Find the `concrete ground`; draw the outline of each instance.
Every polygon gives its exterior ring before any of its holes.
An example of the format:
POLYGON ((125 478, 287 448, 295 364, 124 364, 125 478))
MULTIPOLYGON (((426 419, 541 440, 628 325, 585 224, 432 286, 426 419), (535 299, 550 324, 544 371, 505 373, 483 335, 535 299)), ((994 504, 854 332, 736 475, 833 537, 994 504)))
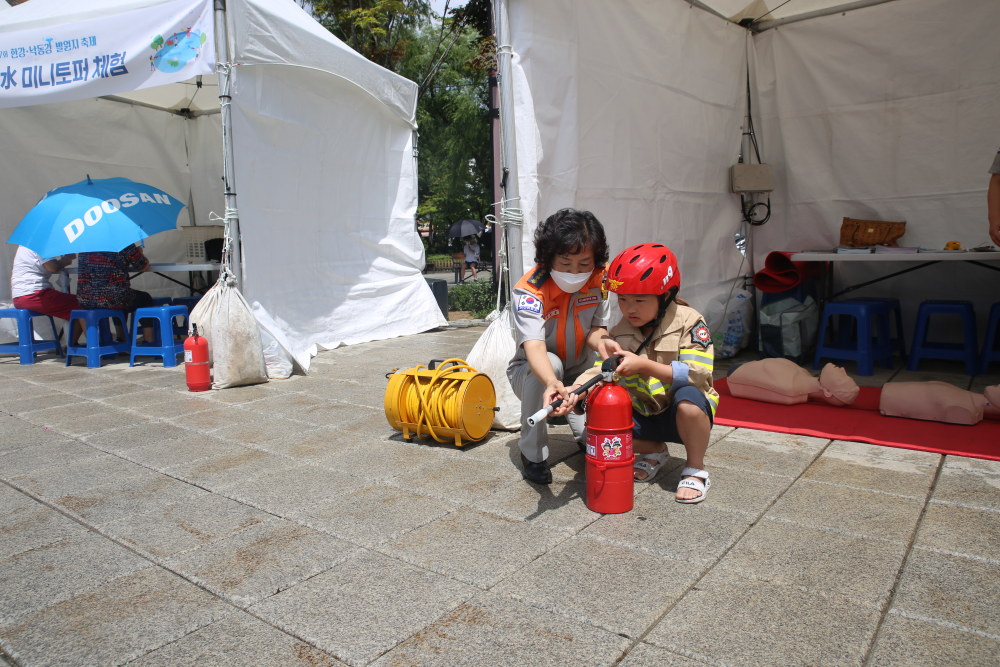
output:
MULTIPOLYGON (((15 665, 296 665, 668 665, 998 665, 1000 653, 1000 463, 742 429, 716 428, 708 455, 713 485, 705 503, 686 507, 672 501, 684 451, 672 444, 673 471, 636 489, 635 510, 623 515, 594 515, 584 505, 583 461, 565 426, 551 428, 555 484, 532 486, 520 478, 516 434, 498 433, 465 448, 404 440, 388 426, 382 409, 387 370, 468 353, 483 328, 435 332, 325 352, 315 359, 311 376, 197 395, 185 391, 183 370, 118 362, 97 370, 64 366, 50 354, 31 367, 0 357, 0 656, 15 665)), ((917 376, 971 383, 949 364, 917 376)), ((911 374, 881 372, 871 382, 911 378, 911 374)))

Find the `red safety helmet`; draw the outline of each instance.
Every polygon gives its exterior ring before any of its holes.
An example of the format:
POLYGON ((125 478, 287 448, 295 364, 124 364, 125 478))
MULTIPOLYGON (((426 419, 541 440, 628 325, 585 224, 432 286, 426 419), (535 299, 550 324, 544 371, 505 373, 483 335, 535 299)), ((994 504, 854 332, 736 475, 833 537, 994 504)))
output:
POLYGON ((607 290, 619 294, 641 295, 639 294, 659 295, 678 290, 680 286, 680 273, 676 257, 666 245, 645 243, 630 247, 621 252, 610 264, 605 277, 607 290))

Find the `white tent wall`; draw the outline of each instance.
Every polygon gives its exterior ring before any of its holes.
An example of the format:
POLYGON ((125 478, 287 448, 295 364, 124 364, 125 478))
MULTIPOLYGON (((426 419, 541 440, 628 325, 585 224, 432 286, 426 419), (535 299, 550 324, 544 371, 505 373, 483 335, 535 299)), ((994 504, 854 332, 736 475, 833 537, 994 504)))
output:
MULTIPOLYGON (((190 172, 190 195, 194 210, 190 212, 197 226, 222 225, 219 221, 210 219, 210 213, 214 212, 220 217, 224 215, 224 200, 222 132, 221 114, 213 114, 188 119, 184 124, 185 136, 190 172)), ((212 89, 209 94, 217 95, 216 89, 212 89)))
MULTIPOLYGON (((851 12, 806 20, 766 31, 754 37, 759 93, 754 109, 764 161, 774 165, 777 190, 772 194, 773 220, 754 231, 759 265, 766 250, 822 248, 836 246, 843 217, 907 221, 901 245, 938 247, 957 239, 967 248, 988 241, 986 206, 987 171, 1000 144, 1000 44, 992 30, 1000 21, 1000 4, 994 0, 902 0, 851 12)), ((962 263, 942 263, 853 292, 854 296, 900 296, 909 340, 919 301, 927 299, 971 299, 977 307, 981 340, 990 303, 1000 300, 1000 275, 988 269, 962 263)), ((897 264, 865 265, 841 263, 836 271, 840 285, 858 284, 905 268, 897 264)), ((948 335, 943 328, 933 335, 948 335)))
POLYGON ((423 331, 446 323, 422 275, 425 251, 414 229, 416 199, 412 128, 393 111, 349 81, 307 68, 266 65, 238 68, 233 89, 233 125, 239 210, 246 275, 244 288, 248 301, 260 303, 286 336, 300 363, 308 364, 308 350, 315 345, 329 348, 423 331))
MULTIPOLYGON (((0 236, 7 239, 20 221, 48 190, 85 179, 88 173, 92 178, 108 178, 126 174, 136 181, 149 184, 175 196, 186 198, 190 182, 185 143, 183 118, 152 109, 100 99, 76 101, 0 110, 0 181, 3 185, 4 205, 0 214, 0 236)), ((163 262, 183 261, 184 255, 180 230, 149 237, 145 242, 147 255, 163 262)), ((132 285, 156 296, 170 296, 188 294, 184 289, 156 275, 142 275, 132 285)), ((6 244, 0 250, 0 300, 9 301, 11 268, 17 246, 6 244)), ((188 212, 181 211, 180 222, 187 224, 188 212)))
POLYGON ((745 102, 747 31, 681 0, 647 0, 609 3, 604 0, 514 0, 510 6, 512 43, 531 95, 524 95, 516 118, 522 207, 538 213, 525 219, 524 267, 533 265, 532 235, 539 221, 566 206, 591 210, 605 226, 612 256, 629 245, 653 240, 667 244, 679 255, 685 290, 737 276, 742 258, 732 240, 740 222, 740 198, 728 192, 728 167, 738 159, 745 102), (536 178, 521 151, 537 132, 541 140, 536 178), (537 204, 529 199, 534 188, 538 191, 537 204))

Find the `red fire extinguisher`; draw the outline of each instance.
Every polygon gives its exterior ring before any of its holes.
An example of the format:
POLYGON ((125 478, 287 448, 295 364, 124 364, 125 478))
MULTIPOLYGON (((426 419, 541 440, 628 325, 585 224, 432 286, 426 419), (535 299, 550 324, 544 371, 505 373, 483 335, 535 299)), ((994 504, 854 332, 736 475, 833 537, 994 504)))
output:
MULTIPOLYGON (((623 358, 615 355, 602 362, 600 374, 572 392, 583 396, 594 385, 601 383, 590 395, 587 401, 587 439, 586 467, 587 507, 595 512, 610 514, 629 512, 633 507, 634 483, 633 472, 634 456, 632 442, 632 402, 627 390, 615 384, 616 369, 623 358)), ((527 421, 530 426, 534 426, 562 404, 562 399, 558 399, 529 417, 527 421)))
POLYGON ((634 489, 633 466, 635 461, 632 442, 633 423, 631 398, 627 390, 614 383, 614 369, 617 365, 618 357, 612 357, 603 364, 600 385, 592 391, 587 401, 586 504, 591 511, 608 514, 624 513, 632 510, 634 502, 634 489))
POLYGON ((184 347, 186 382, 190 392, 199 392, 211 389, 211 379, 209 367, 209 353, 208 340, 198 335, 196 324, 192 323, 192 335, 185 340, 184 347))

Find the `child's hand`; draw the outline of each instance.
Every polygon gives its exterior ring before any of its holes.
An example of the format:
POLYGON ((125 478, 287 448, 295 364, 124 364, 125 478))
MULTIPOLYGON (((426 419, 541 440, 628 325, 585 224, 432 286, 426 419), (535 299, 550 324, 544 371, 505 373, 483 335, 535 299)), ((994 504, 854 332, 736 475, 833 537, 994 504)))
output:
POLYGON ((614 339, 608 338, 602 338, 598 344, 597 350, 603 359, 605 360, 612 356, 622 353, 622 348, 614 339))
POLYGON ((645 367, 648 360, 628 351, 622 350, 619 346, 619 351, 615 353, 623 357, 623 358, 617 369, 617 373, 621 376, 627 376, 634 375, 645 372, 645 367))

